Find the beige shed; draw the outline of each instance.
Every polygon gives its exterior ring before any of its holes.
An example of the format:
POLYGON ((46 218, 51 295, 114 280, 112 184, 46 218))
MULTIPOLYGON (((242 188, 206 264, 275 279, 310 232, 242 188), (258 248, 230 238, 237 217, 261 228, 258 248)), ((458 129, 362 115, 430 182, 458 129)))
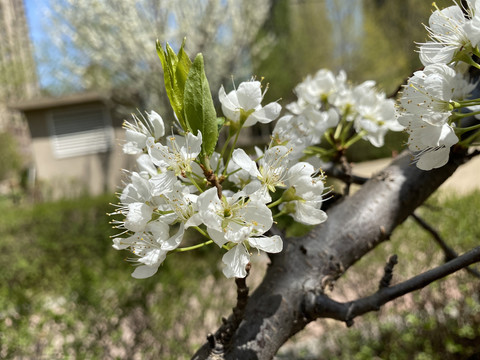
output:
POLYGON ((108 97, 97 93, 85 93, 66 97, 32 100, 10 106, 24 113, 29 127, 36 179, 43 183, 45 187, 51 191, 53 197, 68 196, 86 192, 93 195, 116 190, 121 184, 121 168, 130 168, 134 160, 123 154, 121 147, 124 137, 124 132, 121 127, 123 119, 114 117, 108 97))

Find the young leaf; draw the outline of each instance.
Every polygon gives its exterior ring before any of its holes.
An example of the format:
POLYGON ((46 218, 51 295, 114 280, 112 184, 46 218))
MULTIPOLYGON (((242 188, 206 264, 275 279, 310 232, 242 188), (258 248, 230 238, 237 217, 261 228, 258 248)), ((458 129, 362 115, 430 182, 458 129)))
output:
POLYGON ((200 129, 203 138, 202 149, 202 153, 209 157, 214 151, 218 138, 218 129, 217 118, 208 82, 204 70, 203 55, 198 53, 191 67, 185 84, 184 105, 184 109, 186 122, 195 136, 200 129))
POLYGON ((184 50, 185 39, 182 43, 178 56, 175 53, 168 43, 166 45, 166 52, 158 41, 158 39, 156 45, 158 55, 161 61, 164 72, 164 78, 167 95, 169 97, 170 103, 181 125, 184 130, 189 130, 184 114, 184 93, 185 83, 191 62, 184 50))

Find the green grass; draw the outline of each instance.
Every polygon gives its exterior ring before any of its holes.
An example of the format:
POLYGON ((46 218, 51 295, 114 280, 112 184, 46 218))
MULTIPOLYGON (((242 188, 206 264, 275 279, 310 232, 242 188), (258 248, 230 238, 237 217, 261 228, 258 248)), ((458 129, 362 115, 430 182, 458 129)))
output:
MULTIPOLYGON (((115 202, 114 198, 105 196, 33 205, 14 206, 0 201, 0 267, 0 358, 91 359, 130 359, 136 356, 142 359, 187 359, 203 341, 207 332, 217 329, 221 316, 227 316, 235 302, 235 287, 233 281, 224 278, 220 269, 220 250, 212 247, 168 257, 156 276, 145 280, 131 279, 132 266, 124 260, 128 253, 113 250, 109 236, 115 234, 105 213, 113 211, 108 202, 115 202)), ((396 301, 378 312, 358 319, 355 326, 348 330, 340 323, 319 321, 328 331, 322 338, 314 338, 314 349, 297 344, 290 352, 284 349, 282 358, 319 359, 450 359, 463 358, 480 349, 480 327, 479 280, 462 272, 412 295, 396 301)), ((442 256, 428 235, 409 219, 394 235, 390 241, 383 244, 356 264, 337 284, 332 296, 339 298, 352 298, 375 291, 386 258, 393 253, 399 254, 399 262, 394 273, 394 283, 405 279, 442 262, 442 256)), ((476 209, 480 208, 480 192, 465 199, 432 200, 421 211, 422 216, 437 227, 441 233, 459 253, 479 244, 480 235, 476 209)))
POLYGON ((7 359, 25 356, 29 358, 88 359, 121 358, 130 360, 136 353, 143 359, 157 358, 160 353, 162 359, 180 359, 204 341, 207 331, 212 331, 222 315, 228 315, 228 307, 232 306, 234 298, 224 300, 220 289, 215 288, 215 284, 221 273, 218 267, 218 252, 209 250, 178 254, 167 259, 157 275, 149 279, 139 280, 131 278, 132 267, 124 259, 129 253, 112 250, 110 237, 114 232, 105 213, 113 211, 109 203, 116 200, 110 196, 91 199, 82 199, 30 206, 18 207, 2 204, 0 222, 0 268, 0 358, 7 359), (218 318, 203 310, 208 308, 219 309, 218 318), (211 323, 212 328, 204 328, 211 323))

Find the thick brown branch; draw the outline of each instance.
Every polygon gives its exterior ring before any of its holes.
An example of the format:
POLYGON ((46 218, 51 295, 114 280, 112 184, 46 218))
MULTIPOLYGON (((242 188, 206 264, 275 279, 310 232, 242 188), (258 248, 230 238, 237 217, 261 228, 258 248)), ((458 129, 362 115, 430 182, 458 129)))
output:
POLYGON ((348 326, 352 325, 354 318, 369 312, 378 310, 386 303, 406 294, 420 289, 459 270, 467 267, 472 264, 480 261, 480 247, 476 247, 468 252, 454 259, 435 268, 396 285, 388 287, 382 287, 373 295, 353 301, 345 303, 340 303, 327 297, 325 294, 321 293, 312 298, 312 296, 306 298, 306 302, 314 300, 314 303, 306 303, 305 308, 309 316, 326 318, 331 318, 347 322, 348 326))
MULTIPOLYGON (((380 243, 388 239, 395 228, 400 224, 438 188, 465 160, 465 153, 452 153, 449 163, 441 168, 426 172, 420 170, 411 164, 411 156, 407 153, 397 157, 390 165, 371 179, 354 194, 335 203, 327 211, 329 219, 304 237, 285 239, 283 252, 271 256, 272 263, 260 285, 250 297, 243 320, 232 338, 232 345, 222 358, 227 359, 272 359, 283 343, 313 320, 304 309, 306 294, 319 294, 321 289, 336 279, 353 264, 380 243)), ((210 346, 206 343, 193 358, 202 359, 209 358, 205 350, 210 346)), ((389 286, 382 291, 391 291, 389 286)))

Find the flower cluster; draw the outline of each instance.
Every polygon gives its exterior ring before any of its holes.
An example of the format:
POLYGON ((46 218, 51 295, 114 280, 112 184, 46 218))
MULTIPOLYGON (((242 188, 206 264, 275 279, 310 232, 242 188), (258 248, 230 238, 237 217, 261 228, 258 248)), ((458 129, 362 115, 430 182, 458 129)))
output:
POLYGON ((354 86, 347 82, 346 74, 342 71, 337 75, 326 69, 321 69, 313 76, 308 76, 303 82, 296 86, 295 90, 298 100, 288 105, 287 108, 291 113, 280 118, 274 130, 274 139, 279 143, 288 143, 295 147, 295 157, 301 158, 305 149, 309 149, 323 158, 330 160, 357 141, 361 139, 368 140, 374 147, 380 147, 384 145, 384 137, 388 130, 399 131, 404 128, 396 121, 394 101, 386 98, 384 93, 377 91, 374 81, 367 81, 359 85, 354 86), (327 144, 327 148, 311 147, 321 143, 327 144))
MULTIPOLYGON (((396 121, 394 102, 376 89, 373 80, 355 86, 348 83, 344 71, 336 75, 324 69, 307 78, 295 88, 298 100, 286 106, 290 113, 280 117, 281 107, 276 101, 262 106, 266 90, 258 80, 244 81, 228 93, 221 86, 218 95, 224 118, 217 116, 203 66, 203 57, 199 53, 192 63, 182 46, 177 54, 167 45, 166 51, 157 43, 158 53, 163 66, 166 89, 178 126, 178 133, 167 135, 162 117, 154 111, 133 117, 131 121, 125 121, 126 140, 123 146, 124 153, 137 156, 137 171, 126 172, 128 179, 119 197, 114 224, 121 231, 113 240, 115 249, 132 251, 137 266, 132 275, 136 278, 151 277, 170 253, 190 250, 213 244, 226 251, 222 257, 226 277, 245 277, 252 250, 279 253, 283 247, 282 238, 269 232, 278 217, 288 218, 305 225, 318 225, 328 219, 322 208, 326 192, 323 171, 314 165, 314 155, 324 160, 339 161, 348 147, 360 139, 368 140, 373 146, 381 147, 387 130, 399 131, 404 128, 396 121), (259 123, 267 124, 277 119, 269 145, 250 154, 236 146, 242 129, 259 123), (188 229, 201 233, 203 243, 184 244, 192 239, 185 235, 188 229), (218 145, 220 129, 225 129, 226 139, 218 145)), ((403 100, 403 108, 423 112, 422 119, 430 127, 441 130, 437 136, 451 144, 457 138, 442 127, 449 118, 452 99, 466 98, 471 87, 445 64, 431 67, 445 67, 442 77, 451 79, 449 84, 462 84, 462 88, 443 86, 439 74, 425 69, 404 93, 418 101, 403 100)), ((410 131, 417 126, 424 129, 413 117, 403 114, 400 118, 410 131)), ((430 134, 410 143, 421 148, 430 134)))
MULTIPOLYGON (((468 131, 476 129, 480 125, 474 125, 463 129, 461 121, 466 116, 476 115, 475 108, 480 103, 479 99, 473 99, 471 94, 477 85, 469 80, 468 66, 480 67, 473 59, 480 55, 478 45, 480 41, 480 2, 471 0, 466 2, 466 9, 457 4, 441 10, 437 8, 430 17, 429 24, 426 28, 430 37, 430 41, 420 44, 419 51, 420 59, 425 67, 420 71, 415 72, 406 85, 399 101, 399 106, 397 113, 399 123, 406 127, 406 131, 409 135, 408 143, 409 149, 415 153, 415 160, 417 167, 423 170, 429 170, 443 166, 448 162, 451 147, 459 142, 460 135, 468 131)), ((477 135, 473 136, 462 141, 462 145, 469 146, 477 135)))
POLYGON ((118 250, 129 249, 135 256, 134 260, 138 266, 131 275, 136 278, 145 278, 154 275, 169 253, 188 250, 213 243, 226 250, 223 256, 224 274, 228 277, 244 277, 252 249, 275 253, 282 251, 283 243, 280 236, 268 234, 276 216, 289 215, 299 222, 310 225, 318 224, 326 220, 326 214, 320 209, 324 192, 324 177, 311 164, 292 160, 293 144, 285 146, 272 143, 263 151, 259 149, 253 158, 242 149, 235 148, 240 130, 257 122, 268 123, 276 119, 280 114, 281 106, 275 102, 262 106, 263 95, 261 82, 253 80, 242 83, 228 94, 221 87, 219 97, 226 120, 225 124, 230 124, 229 137, 220 151, 206 155, 204 134, 199 130, 195 133, 187 127, 178 135, 165 135, 163 119, 155 111, 139 116, 134 116, 131 122, 125 121, 126 140, 123 146, 124 153, 137 155, 138 172, 128 172, 128 181, 119 197, 116 214, 122 218, 112 222, 122 232, 113 239, 113 247, 118 250), (203 243, 181 247, 188 227, 197 230, 206 239, 203 243))

